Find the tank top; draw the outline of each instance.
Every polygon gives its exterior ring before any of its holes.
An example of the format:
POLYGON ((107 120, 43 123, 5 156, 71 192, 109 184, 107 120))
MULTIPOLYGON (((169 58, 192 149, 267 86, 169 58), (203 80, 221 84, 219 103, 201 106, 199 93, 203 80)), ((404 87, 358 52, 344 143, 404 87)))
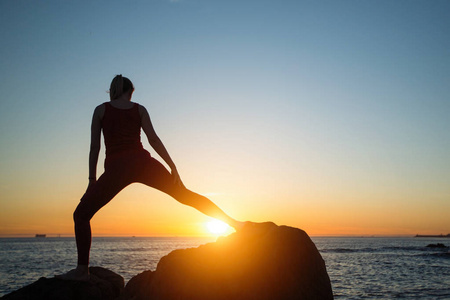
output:
POLYGON ((141 118, 139 114, 139 105, 135 102, 132 108, 126 109, 121 109, 113 107, 109 102, 105 102, 105 112, 102 121, 102 126, 106 151, 106 157, 124 152, 143 149, 141 141, 141 118))

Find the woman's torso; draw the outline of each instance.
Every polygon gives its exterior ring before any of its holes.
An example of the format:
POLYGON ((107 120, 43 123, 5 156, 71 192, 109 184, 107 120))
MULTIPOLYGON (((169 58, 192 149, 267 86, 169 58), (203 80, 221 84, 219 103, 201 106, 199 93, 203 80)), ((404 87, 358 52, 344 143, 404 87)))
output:
POLYGON ((105 108, 102 120, 102 127, 106 150, 106 157, 125 152, 136 150, 142 150, 143 148, 140 135, 141 131, 141 117, 139 111, 139 104, 130 102, 126 103, 116 103, 106 102, 103 104, 105 108))

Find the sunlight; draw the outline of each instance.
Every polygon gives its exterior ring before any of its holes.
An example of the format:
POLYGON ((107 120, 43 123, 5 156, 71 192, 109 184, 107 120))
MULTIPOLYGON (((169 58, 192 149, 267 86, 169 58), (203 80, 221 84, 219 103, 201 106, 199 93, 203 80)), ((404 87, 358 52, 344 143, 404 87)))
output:
POLYGON ((209 232, 213 234, 219 235, 223 234, 229 229, 229 225, 219 220, 213 220, 205 224, 209 232))

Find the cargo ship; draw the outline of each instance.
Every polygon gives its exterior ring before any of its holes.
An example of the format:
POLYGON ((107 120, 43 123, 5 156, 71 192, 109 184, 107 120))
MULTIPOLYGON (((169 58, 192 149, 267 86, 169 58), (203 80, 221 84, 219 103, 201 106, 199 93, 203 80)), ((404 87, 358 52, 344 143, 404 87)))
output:
POLYGON ((418 237, 421 238, 419 237, 430 238, 450 238, 450 234, 444 235, 443 234, 437 235, 420 235, 418 234, 414 237, 418 237))

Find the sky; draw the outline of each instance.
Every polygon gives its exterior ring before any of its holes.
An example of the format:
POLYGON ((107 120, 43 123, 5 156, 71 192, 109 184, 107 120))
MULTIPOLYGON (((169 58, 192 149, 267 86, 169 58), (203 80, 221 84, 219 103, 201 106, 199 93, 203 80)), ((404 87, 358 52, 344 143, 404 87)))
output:
MULTIPOLYGON (((186 186, 208 197, 231 216, 239 220, 264 221, 301 228, 311 235, 405 235, 450 233, 450 1, 224 1, 191 0, 113 1, 6 1, 0 1, 0 91, 0 236, 25 236, 39 233, 73 235, 72 214, 88 184, 88 161, 91 119, 94 107, 110 99, 107 93, 112 78, 118 73, 130 78, 136 87, 132 100, 147 107, 156 131, 170 153, 186 186)), ((124 190, 93 217, 93 236, 208 236, 205 224, 212 219, 158 191, 139 184, 133 184, 124 190)), ((103 171, 104 148, 102 144, 97 174, 103 171)), ((144 147, 159 159, 142 135, 144 147)))

